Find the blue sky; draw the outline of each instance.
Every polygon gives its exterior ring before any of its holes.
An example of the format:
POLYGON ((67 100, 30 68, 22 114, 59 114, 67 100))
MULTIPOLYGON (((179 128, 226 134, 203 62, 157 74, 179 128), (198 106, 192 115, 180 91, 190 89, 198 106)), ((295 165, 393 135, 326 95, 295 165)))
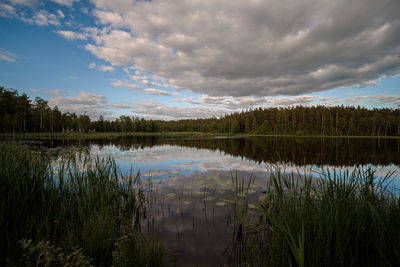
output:
POLYGON ((390 1, 385 5, 371 1, 353 0, 350 8, 347 1, 337 0, 333 6, 327 1, 311 0, 301 4, 271 1, 179 1, 171 3, 167 1, 88 1, 66 0, 43 1, 35 0, 7 0, 0 3, 0 85, 26 93, 32 98, 40 96, 64 111, 89 114, 94 120, 100 115, 110 118, 126 115, 158 119, 175 119, 217 116, 249 108, 297 105, 360 105, 370 108, 387 107, 396 109, 400 104, 400 20, 396 10, 400 10, 398 1, 390 1))

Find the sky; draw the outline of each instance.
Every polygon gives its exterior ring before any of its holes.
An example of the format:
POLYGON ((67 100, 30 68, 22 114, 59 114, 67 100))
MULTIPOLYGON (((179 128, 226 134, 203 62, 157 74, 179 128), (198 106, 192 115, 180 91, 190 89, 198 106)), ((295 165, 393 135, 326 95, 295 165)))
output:
POLYGON ((396 0, 263 0, 221 0, 217 1, 197 0, 136 0, 93 0, 89 1, 69 0, 0 0, 0 85, 28 95, 33 99, 38 96, 48 100, 50 106, 57 106, 61 111, 88 115, 95 120, 101 115, 111 120, 123 115, 165 120, 212 117, 255 108, 281 107, 297 105, 360 106, 371 108, 400 108, 400 1, 396 0))

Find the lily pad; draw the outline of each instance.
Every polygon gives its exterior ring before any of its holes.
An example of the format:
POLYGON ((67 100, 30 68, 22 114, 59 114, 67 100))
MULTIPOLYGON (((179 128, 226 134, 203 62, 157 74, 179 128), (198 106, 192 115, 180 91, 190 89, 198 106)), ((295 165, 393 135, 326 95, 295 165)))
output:
POLYGON ((174 193, 168 193, 170 194, 166 194, 166 199, 167 199, 171 200, 176 198, 176 194, 174 193))
POLYGON ((215 197, 209 196, 206 197, 202 200, 207 201, 212 201, 216 198, 215 197))
POLYGON ((215 203, 217 207, 218 206, 223 207, 227 205, 227 203, 225 202, 217 202, 215 203))

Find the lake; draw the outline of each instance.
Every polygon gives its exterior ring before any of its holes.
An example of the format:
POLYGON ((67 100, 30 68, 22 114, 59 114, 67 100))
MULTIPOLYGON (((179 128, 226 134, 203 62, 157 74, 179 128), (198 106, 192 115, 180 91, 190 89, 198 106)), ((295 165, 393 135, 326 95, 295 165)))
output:
MULTIPOLYGON (((309 172, 311 168, 317 172, 323 169, 335 170, 340 173, 347 169, 351 171, 356 167, 367 168, 374 167, 380 177, 393 170, 391 187, 400 188, 400 139, 350 138, 243 137, 217 137, 201 138, 197 137, 147 136, 122 136, 110 139, 51 139, 18 141, 25 146, 48 153, 55 157, 67 150, 100 157, 112 156, 124 174, 140 172, 143 180, 146 184, 146 192, 148 199, 146 206, 147 212, 142 227, 146 231, 156 232, 162 241, 167 252, 169 264, 175 263, 180 266, 217 266, 225 264, 229 259, 228 246, 232 237, 233 211, 231 203, 235 196, 235 192, 232 179, 248 183, 250 179, 255 178, 248 192, 249 202, 255 205, 263 195, 266 189, 268 178, 268 171, 271 166, 277 166, 288 172, 309 172)), ((252 211, 257 217, 257 210, 252 211)))

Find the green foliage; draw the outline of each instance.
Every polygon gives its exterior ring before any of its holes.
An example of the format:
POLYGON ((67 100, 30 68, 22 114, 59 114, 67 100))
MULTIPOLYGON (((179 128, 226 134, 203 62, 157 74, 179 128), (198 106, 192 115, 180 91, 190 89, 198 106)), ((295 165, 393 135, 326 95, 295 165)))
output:
POLYGON ((75 266, 82 267, 91 266, 91 260, 83 254, 81 249, 74 249, 69 253, 65 253, 62 248, 54 246, 48 241, 42 241, 36 244, 29 240, 24 239, 19 242, 22 251, 19 257, 18 261, 14 262, 9 261, 6 265, 19 266, 41 266, 45 267, 49 266, 71 266, 71 267, 75 266))
POLYGON ((159 242, 155 241, 152 239, 146 239, 146 237, 139 233, 133 233, 131 232, 121 236, 116 242, 115 245, 115 249, 112 254, 113 258, 112 266, 118 267, 141 266, 163 266, 164 254, 159 242))
POLYGON ((37 97, 33 102, 24 94, 20 95, 15 91, 0 87, 0 131, 13 133, 20 132, 53 132, 76 131, 85 133, 89 131, 104 132, 194 132, 236 134, 296 135, 361 136, 400 136, 400 108, 392 109, 384 108, 371 110, 366 108, 337 106, 333 107, 318 106, 308 107, 298 106, 294 107, 258 109, 226 115, 218 119, 214 117, 205 119, 192 119, 169 121, 146 120, 127 116, 121 116, 113 121, 105 120, 102 116, 96 121, 91 121, 89 117, 85 115, 78 116, 74 113, 61 113, 56 106, 53 110, 49 107, 47 101, 37 97))
POLYGON ((400 218, 400 205, 399 196, 392 193, 388 189, 391 173, 382 178, 378 178, 375 171, 371 169, 365 170, 358 169, 354 171, 332 172, 325 170, 319 172, 320 178, 313 178, 310 174, 288 173, 278 168, 271 170, 271 178, 265 199, 259 206, 260 220, 243 226, 243 235, 247 237, 247 242, 241 244, 240 249, 232 251, 238 260, 233 264, 252 265, 258 266, 262 263, 268 266, 400 266, 400 229, 397 225, 400 218))
POLYGON ((230 133, 235 134, 239 133, 240 131, 240 126, 238 120, 234 119, 231 122, 231 126, 230 133))
POLYGON ((92 264, 108 266, 112 264, 114 245, 120 236, 127 233, 120 230, 128 228, 132 231, 139 231, 140 227, 130 228, 133 222, 139 224, 143 213, 142 204, 144 197, 140 182, 139 175, 122 175, 111 158, 103 159, 79 158, 79 156, 63 155, 57 165, 57 169, 51 164, 50 160, 38 154, 17 147, 12 145, 0 144, 0 209, 2 216, 0 216, 0 239, 2 246, 0 257, 0 265, 7 259, 14 260, 18 257, 18 240, 27 239, 40 244, 40 248, 44 246, 43 240, 47 240, 63 249, 67 253, 71 253, 71 248, 80 247, 84 255, 92 259, 92 264))

